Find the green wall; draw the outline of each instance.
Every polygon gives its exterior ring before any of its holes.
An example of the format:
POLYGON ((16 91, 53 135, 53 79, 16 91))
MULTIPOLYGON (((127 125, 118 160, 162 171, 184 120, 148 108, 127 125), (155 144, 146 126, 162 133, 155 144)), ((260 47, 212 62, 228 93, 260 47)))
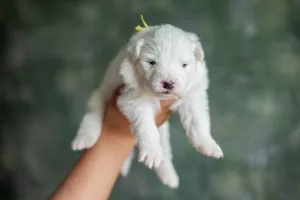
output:
POLYGON ((99 84, 110 61, 134 31, 134 27, 140 23, 139 14, 143 14, 149 24, 170 23, 199 35, 204 47, 211 83, 209 90, 212 120, 212 133, 224 151, 226 157, 220 161, 202 156, 193 149, 185 137, 177 116, 171 118, 172 143, 174 155, 174 163, 180 177, 180 187, 176 190, 172 190, 161 184, 154 173, 135 161, 133 168, 128 178, 119 179, 111 197, 112 200, 157 200, 164 199, 180 200, 295 200, 300 199, 300 16, 300 3, 296 0, 185 0, 155 0, 151 1, 141 0, 106 0, 30 0, 26 1, 8 0, 0 3, 1 36, 0 107, 0 156, 0 199, 7 200, 13 199, 32 200, 46 199, 54 190, 76 161, 80 153, 71 152, 70 144, 75 134, 84 111, 86 101, 91 90, 99 84))

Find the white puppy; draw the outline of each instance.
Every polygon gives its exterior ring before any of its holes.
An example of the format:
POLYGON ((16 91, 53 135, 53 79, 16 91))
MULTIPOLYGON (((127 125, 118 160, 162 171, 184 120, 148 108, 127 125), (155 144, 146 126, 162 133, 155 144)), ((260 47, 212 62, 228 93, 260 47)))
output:
MULTIPOLYGON (((179 180, 172 162, 172 156, 169 135, 169 123, 166 122, 157 128, 155 121, 155 114, 160 108, 159 100, 177 98, 176 102, 172 104, 171 109, 178 112, 183 126, 186 132, 188 139, 197 150, 207 156, 211 156, 217 158, 223 157, 223 153, 221 149, 212 137, 210 133, 210 120, 208 99, 207 95, 208 83, 208 77, 206 65, 204 59, 204 54, 200 42, 195 34, 186 32, 171 25, 161 25, 147 28, 135 34, 130 40, 127 48, 123 49, 116 57, 110 65, 101 86, 92 95, 89 101, 87 111, 84 116, 76 137, 72 143, 72 150, 80 150, 93 146, 100 136, 103 117, 106 105, 110 99, 115 88, 124 83, 125 86, 117 102, 118 107, 124 114, 130 122, 132 132, 135 136, 137 146, 139 150, 139 161, 144 163, 150 168, 154 167, 157 174, 163 183, 172 188, 178 187, 179 180)), ((132 151, 123 166, 121 171, 123 175, 127 174, 131 164, 133 153, 132 151)))

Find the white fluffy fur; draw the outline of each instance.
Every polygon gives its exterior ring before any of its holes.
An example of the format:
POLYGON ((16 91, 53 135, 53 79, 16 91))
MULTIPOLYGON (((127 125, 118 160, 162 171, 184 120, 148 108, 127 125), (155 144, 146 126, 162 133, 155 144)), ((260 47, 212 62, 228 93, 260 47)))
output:
MULTIPOLYGON (((197 150, 205 155, 217 158, 223 157, 223 152, 219 146, 212 137, 210 133, 210 120, 208 99, 207 94, 208 84, 208 75, 201 44, 198 38, 195 34, 186 32, 171 25, 162 25, 160 26, 153 26, 135 34, 130 40, 127 47, 119 52, 119 53, 110 65, 103 81, 99 88, 94 91, 89 101, 87 111, 84 116, 76 137, 72 143, 72 150, 81 150, 93 146, 96 142, 101 132, 102 121, 106 104, 110 99, 115 88, 124 83, 125 86, 117 102, 118 108, 122 111, 129 121, 131 125, 131 129, 136 138, 137 144, 139 151, 138 159, 150 168, 154 168, 158 176, 162 182, 172 188, 178 187, 179 179, 172 162, 172 155, 169 134, 169 125, 167 121, 157 129, 154 118, 156 113, 160 108, 159 100, 178 97, 178 100, 172 104, 171 109, 178 112, 183 126, 190 142, 197 150), (174 88, 171 90, 164 89, 162 81, 172 81, 174 88), (164 93, 169 90, 168 94, 164 93), (185 68, 183 64, 187 64, 185 68)), ((128 174, 133 156, 133 151, 124 164, 121 173, 125 176, 128 174)))

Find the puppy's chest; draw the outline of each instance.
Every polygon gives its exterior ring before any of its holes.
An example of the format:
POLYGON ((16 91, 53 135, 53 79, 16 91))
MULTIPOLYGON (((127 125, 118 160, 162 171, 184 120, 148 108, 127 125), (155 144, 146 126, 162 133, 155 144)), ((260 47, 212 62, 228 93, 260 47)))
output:
POLYGON ((143 98, 142 96, 141 106, 144 107, 149 106, 155 113, 159 111, 160 109, 160 101, 158 99, 148 98, 150 97, 145 97, 143 98), (143 105, 144 104, 146 105, 143 105))

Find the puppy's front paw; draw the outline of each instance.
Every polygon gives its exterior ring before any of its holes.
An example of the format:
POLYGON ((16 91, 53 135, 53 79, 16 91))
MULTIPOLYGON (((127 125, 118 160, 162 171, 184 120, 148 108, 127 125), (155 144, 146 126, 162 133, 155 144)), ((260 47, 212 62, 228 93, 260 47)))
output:
POLYGON ((209 137, 204 137, 200 139, 199 144, 194 144, 195 147, 198 151, 207 156, 216 158, 218 159, 223 157, 223 152, 219 145, 217 144, 213 138, 209 137))
POLYGON ((163 160, 163 153, 161 148, 160 145, 155 145, 153 146, 149 145, 146 147, 140 147, 139 154, 139 162, 144 162, 144 163, 147 167, 151 169, 154 167, 154 168, 158 168, 162 162, 163 160))

